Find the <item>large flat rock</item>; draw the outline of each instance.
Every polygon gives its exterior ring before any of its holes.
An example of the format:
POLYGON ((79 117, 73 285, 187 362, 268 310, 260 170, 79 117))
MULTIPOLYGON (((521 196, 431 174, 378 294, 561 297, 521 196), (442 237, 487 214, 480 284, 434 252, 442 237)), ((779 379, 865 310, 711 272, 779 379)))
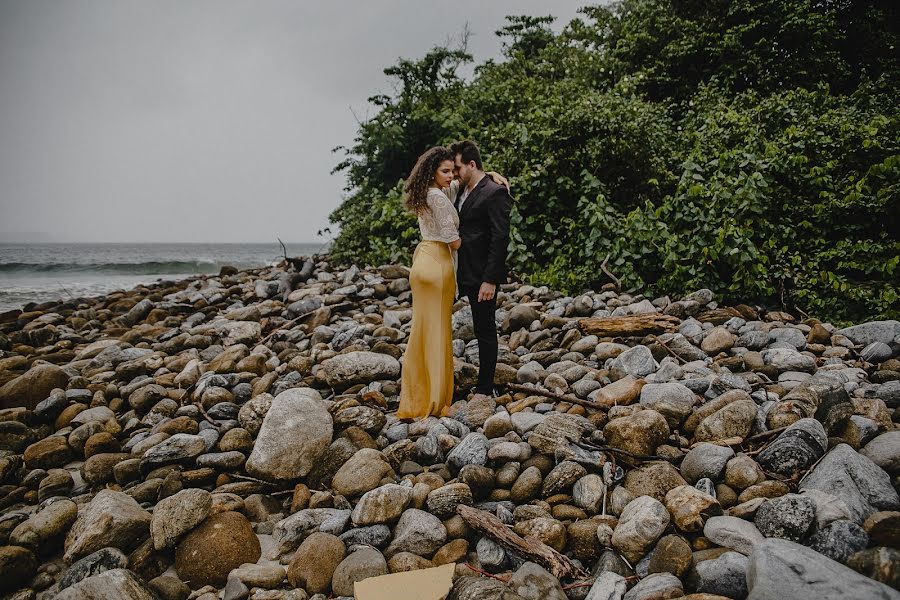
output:
POLYGON ((748 595, 746 600, 855 600, 887 600, 900 599, 900 593, 806 547, 788 540, 769 538, 755 544, 749 560, 747 575, 748 595))
POLYGON ((287 481, 306 476, 328 448, 333 434, 333 420, 318 392, 307 388, 297 388, 284 391, 275 398, 265 417, 251 454, 246 463, 246 470, 250 475, 272 481, 287 481))

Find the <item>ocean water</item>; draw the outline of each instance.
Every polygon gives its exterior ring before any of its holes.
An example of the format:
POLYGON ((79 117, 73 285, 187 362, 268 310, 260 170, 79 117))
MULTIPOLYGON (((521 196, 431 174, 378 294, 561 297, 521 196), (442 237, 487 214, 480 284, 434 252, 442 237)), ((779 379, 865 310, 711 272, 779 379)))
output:
MULTIPOLYGON (((278 242, 261 244, 123 244, 119 243, 97 244, 0 244, 0 312, 20 308, 27 303, 53 301, 73 297, 96 296, 164 279, 173 280, 200 274, 217 274, 222 266, 229 265, 240 269, 260 267, 275 264, 283 255, 278 242)), ((286 243, 288 256, 308 255, 326 250, 324 245, 316 243, 286 243)))

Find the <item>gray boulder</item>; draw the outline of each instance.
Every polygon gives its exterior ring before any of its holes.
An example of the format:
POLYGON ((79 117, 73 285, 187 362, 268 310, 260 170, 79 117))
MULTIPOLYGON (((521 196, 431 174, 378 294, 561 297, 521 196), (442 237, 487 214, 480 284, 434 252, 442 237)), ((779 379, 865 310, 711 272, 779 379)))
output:
POLYGON ((837 333, 845 336, 851 340, 855 345, 868 345, 876 342, 880 342, 888 345, 892 344, 895 338, 900 335, 900 321, 894 320, 887 320, 885 321, 874 321, 861 324, 838 330, 837 333))
POLYGON ((691 413, 695 400, 695 394, 688 388, 681 383, 671 382, 670 383, 646 384, 641 390, 639 403, 643 406, 655 410, 663 415, 671 426, 676 425, 691 413))
POLYGON ((509 581, 508 587, 527 600, 568 600, 559 580, 542 567, 532 562, 525 562, 512 576, 509 581))
POLYGON ((453 473, 458 473, 465 465, 483 465, 487 463, 488 445, 488 439, 481 433, 470 433, 448 454, 446 462, 453 473))
POLYGON ((875 438, 863 447, 859 453, 868 458, 881 468, 891 475, 896 475, 900 474, 900 430, 894 430, 883 433, 875 438))
POLYGON ((106 547, 118 548, 128 553, 148 537, 151 518, 151 514, 145 510, 130 496, 126 493, 105 489, 100 491, 88 505, 80 510, 78 517, 66 536, 64 558, 68 563, 106 547))
POLYGON ((189 488, 180 491, 159 501, 155 507, 152 517, 150 528, 154 546, 158 551, 173 547, 181 536, 188 532, 201 523, 209 514, 212 504, 212 494, 205 490, 197 488, 189 488))
POLYGON ((750 556, 747 572, 748 600, 845 600, 851 598, 855 600, 900 600, 900 593, 814 551, 799 544, 784 539, 770 538, 756 544, 750 556))
POLYGON ((733 598, 744 598, 747 593, 746 573, 748 562, 748 557, 737 552, 726 552, 717 558, 698 562, 688 578, 688 583, 697 593, 713 594, 733 598))
POLYGON ((318 392, 307 388, 285 390, 275 398, 265 417, 251 454, 246 463, 246 470, 250 475, 272 481, 294 480, 307 475, 329 447, 333 432, 333 420, 318 392))
POLYGON ((836 497, 844 501, 849 509, 854 520, 859 524, 872 513, 881 510, 900 510, 900 499, 891 484, 890 478, 884 471, 868 458, 858 453, 846 444, 840 444, 825 456, 800 485, 801 490, 816 489, 836 497))
POLYGON ((714 481, 719 481, 725 469, 727 462, 734 456, 734 452, 729 446, 720 446, 712 443, 702 442, 688 452, 682 462, 680 469, 683 477, 692 484, 703 478, 708 478, 714 481))
POLYGON ((756 513, 754 522, 761 533, 767 537, 775 537, 799 541, 805 538, 816 517, 815 504, 809 497, 796 494, 787 494, 780 497, 765 500, 756 513))
POLYGON ((642 345, 638 345, 620 354, 613 362, 613 370, 617 371, 624 376, 629 375, 636 377, 643 377, 656 371, 660 366, 653 357, 649 347, 642 345))
POLYGON ((400 364, 398 360, 389 355, 364 351, 357 351, 338 355, 326 360, 322 365, 327 385, 337 388, 346 388, 359 383, 368 383, 382 379, 396 379, 400 374, 400 364))

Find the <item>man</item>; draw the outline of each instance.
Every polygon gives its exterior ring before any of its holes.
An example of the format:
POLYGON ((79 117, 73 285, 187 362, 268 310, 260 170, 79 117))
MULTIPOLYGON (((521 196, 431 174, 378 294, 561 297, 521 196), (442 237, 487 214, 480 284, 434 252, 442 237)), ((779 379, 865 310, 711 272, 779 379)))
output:
POLYGON ((492 396, 494 392, 493 384, 498 352, 498 337, 495 320, 497 287, 507 279, 506 258, 509 235, 511 200, 508 189, 486 176, 478 148, 474 142, 466 140, 451 145, 450 149, 456 155, 454 172, 460 183, 455 205, 459 215, 459 232, 462 244, 458 252, 457 281, 460 295, 468 297, 472 310, 475 334, 479 351, 479 372, 474 394, 492 396))

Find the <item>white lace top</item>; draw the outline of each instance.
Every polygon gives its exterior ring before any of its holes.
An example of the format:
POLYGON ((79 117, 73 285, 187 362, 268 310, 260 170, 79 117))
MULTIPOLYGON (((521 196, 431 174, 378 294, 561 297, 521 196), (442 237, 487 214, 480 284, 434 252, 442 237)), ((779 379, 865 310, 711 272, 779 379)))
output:
POLYGON ((426 200, 428 208, 417 217, 421 235, 423 241, 435 241, 449 243, 459 239, 459 217, 451 201, 445 193, 435 188, 430 188, 426 200))

